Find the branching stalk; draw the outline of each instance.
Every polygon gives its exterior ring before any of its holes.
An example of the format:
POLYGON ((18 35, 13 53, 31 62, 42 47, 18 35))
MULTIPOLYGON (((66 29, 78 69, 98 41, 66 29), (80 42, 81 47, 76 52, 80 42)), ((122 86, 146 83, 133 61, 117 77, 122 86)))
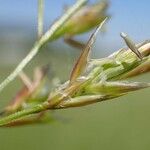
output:
POLYGON ((24 68, 33 58, 39 51, 42 46, 51 38, 53 38, 53 36, 56 32, 70 17, 82 6, 88 1, 86 0, 79 0, 72 6, 73 7, 69 9, 59 20, 55 22, 47 32, 35 43, 33 47, 28 54, 19 64, 11 74, 0 84, 0 91, 2 91, 10 82, 14 80, 17 76, 24 68))
MULTIPOLYGON (((134 76, 138 76, 140 71, 140 73, 148 72, 150 67, 150 42, 145 43, 138 48, 138 50, 143 57, 141 61, 130 49, 126 50, 121 50, 115 53, 108 57, 100 59, 93 59, 88 62, 88 66, 85 68, 81 68, 80 73, 74 71, 73 73, 74 79, 71 83, 68 81, 62 85, 57 90, 51 92, 49 96, 45 98, 44 102, 38 102, 36 96, 34 100, 38 103, 32 106, 33 107, 26 108, 11 114, 0 119, 0 126, 5 126, 17 123, 17 121, 22 121, 19 119, 24 119, 24 117, 28 117, 32 114, 33 115, 43 112, 47 110, 56 109, 61 109, 73 107, 80 107, 86 105, 111 99, 122 96, 130 92, 145 88, 150 87, 150 83, 133 82, 123 81, 119 80, 123 77, 125 79, 129 77, 127 75, 134 72, 134 76), (90 65, 90 70, 84 71, 89 67, 90 65), (146 68, 147 69, 143 71, 142 69, 146 68), (84 72, 83 77, 81 74, 84 72), (144 68, 140 66, 143 65, 144 68)), ((80 59, 87 59, 89 55, 82 55, 82 52, 76 64, 80 63, 82 65, 74 65, 74 69, 80 68, 85 62, 80 62, 80 59)), ((93 34, 87 44, 84 50, 84 53, 89 53, 86 48, 89 47, 91 51, 91 42, 95 37, 93 34)), ((26 104, 28 105, 28 101, 26 104)))

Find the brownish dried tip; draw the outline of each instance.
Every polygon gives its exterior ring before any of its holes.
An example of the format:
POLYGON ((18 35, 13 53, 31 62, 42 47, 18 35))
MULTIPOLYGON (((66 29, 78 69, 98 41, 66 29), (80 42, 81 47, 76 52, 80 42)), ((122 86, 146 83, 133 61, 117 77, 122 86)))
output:
POLYGON ((99 30, 100 30, 107 19, 107 17, 99 26, 91 36, 85 47, 82 52, 76 63, 73 68, 72 73, 71 71, 70 82, 71 83, 77 79, 81 74, 84 70, 87 64, 90 52, 92 48, 93 43, 95 42, 95 38, 99 30))

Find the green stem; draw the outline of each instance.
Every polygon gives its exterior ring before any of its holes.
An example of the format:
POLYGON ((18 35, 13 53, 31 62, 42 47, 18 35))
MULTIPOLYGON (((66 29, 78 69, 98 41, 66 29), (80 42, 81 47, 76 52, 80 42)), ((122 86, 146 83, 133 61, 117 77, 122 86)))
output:
POLYGON ((14 80, 17 76, 24 68, 33 58, 39 51, 42 46, 47 42, 49 42, 47 41, 53 37, 53 36, 62 25, 64 25, 64 24, 77 10, 87 2, 87 0, 79 0, 72 6, 73 7, 69 9, 59 20, 55 22, 47 32, 35 43, 33 47, 28 54, 19 64, 14 70, 0 85, 0 91, 2 91, 10 82, 14 80))
POLYGON ((44 13, 44 0, 38 0, 38 38, 40 38, 42 36, 43 32, 43 25, 44 19, 43 21, 44 13))
POLYGON ((37 113, 42 111, 46 109, 45 104, 44 102, 43 104, 39 104, 31 108, 26 109, 15 113, 11 115, 5 117, 1 119, 0 120, 0 126, 4 126, 18 119, 22 119, 21 118, 31 114, 37 113))

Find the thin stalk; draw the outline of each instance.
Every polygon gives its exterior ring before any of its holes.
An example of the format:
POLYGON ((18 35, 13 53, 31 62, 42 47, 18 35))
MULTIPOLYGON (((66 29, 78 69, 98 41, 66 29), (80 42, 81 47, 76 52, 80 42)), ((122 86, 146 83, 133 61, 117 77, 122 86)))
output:
POLYGON ((43 111, 41 110, 45 110, 45 103, 41 104, 40 104, 28 109, 26 109, 22 111, 17 112, 13 114, 3 118, 3 119, 0 120, 0 126, 3 126, 14 121, 14 120, 21 119, 23 117, 28 116, 26 115, 37 113, 43 111))
POLYGON ((38 0, 38 38, 40 38, 42 36, 43 32, 43 31, 44 23, 43 25, 44 19, 43 20, 44 16, 44 0, 38 0))
POLYGON ((87 0, 78 0, 62 17, 52 25, 50 29, 36 42, 35 43, 33 47, 28 54, 19 64, 14 70, 0 85, 0 92, 12 81, 13 81, 24 68, 33 58, 39 51, 42 46, 51 38, 53 38, 53 36, 62 25, 64 25, 64 24, 75 12, 87 2, 87 0))
MULTIPOLYGON (((45 110, 52 109, 61 109, 71 107, 78 107, 94 103, 98 102, 112 98, 119 97, 117 96, 111 96, 97 95, 93 95, 89 96, 90 95, 86 96, 82 96, 78 98, 72 98, 69 100, 63 101, 62 99, 62 103, 59 104, 55 106, 49 107, 50 103, 48 102, 47 101, 41 104, 36 105, 31 108, 26 109, 22 111, 19 111, 15 113, 5 117, 1 119, 0 120, 0 126, 4 126, 9 124, 16 120, 21 119, 31 114, 33 114, 41 112, 45 110)), ((120 94, 119 96, 121 96, 120 94)))

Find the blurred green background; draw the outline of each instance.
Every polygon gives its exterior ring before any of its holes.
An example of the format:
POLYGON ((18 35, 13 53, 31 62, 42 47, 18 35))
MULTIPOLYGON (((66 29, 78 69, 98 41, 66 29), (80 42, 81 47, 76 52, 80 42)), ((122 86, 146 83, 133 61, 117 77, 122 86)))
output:
MULTIPOLYGON (((108 101, 84 107, 64 110, 58 110, 51 112, 56 119, 49 124, 22 126, 24 127, 6 128, 0 128, 0 150, 47 150, 51 149, 58 150, 74 150, 78 149, 85 150, 121 150, 142 150, 140 149, 149 150, 150 148, 150 112, 149 89, 145 89, 140 91, 131 93, 123 97, 108 101)), ((20 1, 14 0, 13 4, 6 0, 1 3, 0 8, 0 82, 9 74, 28 52, 36 38, 36 13, 37 1, 20 1)), ((150 24, 150 20, 147 19, 150 12, 149 7, 149 1, 144 0, 138 2, 134 0, 132 2, 129 0, 126 1, 112 0, 110 6, 109 11, 112 17, 107 26, 107 30, 105 34, 99 34, 97 41, 93 49, 93 57, 99 58, 106 56, 124 45, 119 35, 120 30, 128 33, 138 42, 149 38, 150 36, 149 28, 150 24)), ((63 39, 46 45, 43 49, 26 68, 25 70, 30 76, 35 66, 49 63, 54 74, 63 81, 67 80, 74 62, 79 55, 80 51, 70 47, 63 43, 63 39)), ((52 1, 46 0, 46 8, 45 28, 49 27, 49 24, 59 13, 61 14, 63 5, 67 4, 71 4, 75 1, 59 0, 61 1, 52 1), (57 14, 55 10, 59 10, 58 14, 57 14)), ((16 79, 0 94, 0 108, 3 108, 15 94, 22 84, 20 80, 16 79)), ((146 82, 150 80, 149 73, 140 77, 133 79, 136 81, 144 81, 146 82)), ((89 34, 78 37, 80 39, 84 41, 88 40, 89 34)))

